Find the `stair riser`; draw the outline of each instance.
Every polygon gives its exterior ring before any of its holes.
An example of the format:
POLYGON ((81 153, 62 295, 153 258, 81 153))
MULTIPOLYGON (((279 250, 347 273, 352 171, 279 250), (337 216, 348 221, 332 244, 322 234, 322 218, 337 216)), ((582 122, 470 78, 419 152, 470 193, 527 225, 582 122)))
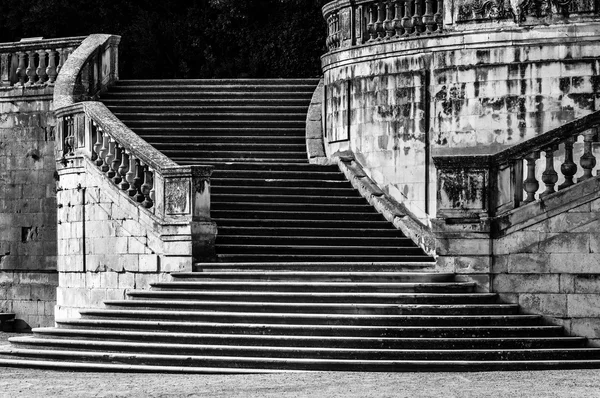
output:
POLYGON ((289 307, 284 305, 276 306, 270 306, 265 304, 258 306, 229 305, 216 303, 212 305, 175 305, 167 303, 154 305, 144 304, 143 301, 137 301, 138 304, 133 303, 129 305, 115 305, 107 304, 107 308, 117 309, 155 310, 192 311, 192 310, 203 311, 243 312, 288 313, 337 314, 368 315, 413 315, 430 316, 453 315, 516 315, 517 309, 512 307, 504 308, 500 307, 495 309, 471 307, 466 308, 446 309, 442 308, 438 309, 429 307, 423 308, 414 307, 410 308, 387 307, 381 308, 360 308, 359 306, 333 307, 312 306, 308 305, 289 307))
POLYGON ((235 272, 225 273, 198 272, 184 275, 172 274, 173 280, 177 282, 230 281, 253 281, 257 282, 266 281, 309 282, 359 282, 364 283, 371 282, 388 283, 392 282, 405 283, 415 283, 454 282, 454 275, 450 274, 427 274, 391 273, 345 273, 324 272, 320 273, 305 273, 261 272, 235 272))
MULTIPOLYGON (((77 338, 87 338, 91 340, 124 341, 136 342, 136 341, 178 344, 239 345, 289 347, 319 347, 342 348, 377 349, 422 349, 433 350, 456 349, 514 349, 557 348, 557 338, 542 338, 534 339, 526 337, 521 338, 475 339, 471 338, 451 339, 440 339, 388 338, 384 339, 338 338, 314 338, 299 336, 274 336, 270 335, 254 336, 203 335, 186 337, 177 335, 161 335, 109 332, 103 333, 101 338, 97 333, 82 331, 77 333, 77 338)), ((580 339, 569 340, 560 339, 560 347, 583 347, 586 340, 580 339)), ((44 333, 44 336, 69 340, 74 337, 70 334, 62 334, 58 331, 53 333, 44 333)))
MULTIPOLYGON (((177 91, 182 93, 213 92, 245 92, 252 93, 256 92, 263 93, 285 93, 289 92, 310 93, 314 92, 314 85, 310 84, 276 85, 242 85, 238 84, 226 85, 216 85, 212 84, 208 85, 201 84, 195 85, 186 85, 182 84, 177 86, 177 91)), ((173 86, 167 85, 126 85, 116 84, 110 88, 108 94, 113 93, 140 93, 173 92, 173 86)))
POLYGON ((188 122, 195 121, 234 121, 247 122, 251 124, 257 121, 284 122, 289 122, 306 123, 306 113, 238 113, 216 112, 190 112, 186 113, 178 112, 163 112, 159 113, 133 112, 120 112, 119 108, 113 108, 115 116, 127 124, 134 122, 146 122, 150 121, 165 122, 176 122, 184 120, 188 122))
MULTIPOLYGON (((233 127, 205 127, 203 126, 194 128, 190 127, 174 126, 165 126, 163 127, 135 127, 134 132, 147 140, 152 141, 155 136, 159 138, 173 136, 191 136, 200 137, 221 136, 227 139, 231 139, 235 140, 239 137, 243 137, 247 139, 251 139, 255 137, 270 136, 275 136, 278 138, 287 138, 304 139, 305 132, 304 128, 288 128, 266 127, 252 127, 252 126, 232 128, 233 127)), ((236 169, 241 166, 247 165, 230 164, 228 169, 219 164, 219 167, 224 167, 223 170, 236 169)), ((281 167, 281 170, 286 170, 286 166, 278 163, 270 167, 281 167)), ((307 166, 300 163, 294 166, 296 170, 301 168, 298 166, 307 166)), ((254 169, 259 169, 260 165, 256 165, 254 169)))
MULTIPOLYGON (((421 327, 430 326, 434 327, 501 326, 533 326, 541 324, 539 318, 489 318, 483 317, 474 319, 470 318, 425 317, 416 319, 405 318, 385 319, 355 319, 333 318, 325 316, 321 317, 296 317, 290 316, 282 317, 250 315, 246 316, 206 315, 199 316, 170 314, 142 314, 138 315, 96 314, 85 313, 82 319, 101 320, 164 321, 199 322, 242 323, 294 324, 303 325, 360 326, 408 326, 421 327)), ((373 315, 369 313, 364 315, 373 315)))
MULTIPOLYGON (((427 362, 420 363, 410 362, 406 363, 391 361, 387 363, 378 363, 355 361, 349 361, 337 362, 333 360, 312 361, 308 360, 273 360, 257 358, 231 358, 227 357, 195 360, 185 357, 170 360, 150 358, 125 356, 116 358, 109 356, 92 357, 95 362, 114 363, 137 365, 180 366, 237 368, 287 370, 334 371, 362 371, 377 372, 420 371, 449 371, 451 367, 453 371, 517 370, 550 369, 562 368, 559 364, 551 362, 513 364, 509 363, 478 363, 474 364, 453 362, 449 365, 442 362, 435 363, 427 362)), ((69 356, 53 355, 49 354, 51 358, 58 360, 81 361, 89 361, 90 357, 85 355, 77 356, 73 355, 69 356)), ((599 366, 577 361, 577 368, 593 368, 599 366)), ((19 355, 20 358, 36 358, 36 356, 19 355)), ((424 357, 421 361, 427 361, 424 357)))
POLYGON ((189 333, 251 334, 309 336, 330 336, 388 338, 476 338, 517 337, 561 336, 561 329, 539 328, 504 328, 500 329, 488 328, 459 327, 455 328, 391 328, 386 327, 376 328, 367 327, 363 328, 345 327, 334 326, 330 327, 315 328, 308 325, 301 327, 290 325, 283 325, 279 327, 263 325, 253 325, 235 326, 226 324, 208 325, 197 325, 189 326, 179 323, 170 326, 167 322, 160 325, 146 325, 128 324, 124 321, 117 324, 91 323, 87 325, 83 322, 78 322, 74 324, 65 323, 58 321, 58 327, 66 329, 77 329, 108 330, 141 331, 189 333))
POLYGON ((255 291, 290 292, 331 292, 355 292, 374 293, 378 292, 383 293, 467 293, 473 290, 472 286, 426 286, 376 286, 372 285, 360 286, 338 286, 334 285, 316 286, 274 285, 267 286, 263 285, 231 284, 215 284, 205 283, 194 285, 190 284, 166 285, 158 285, 153 289, 172 290, 180 289, 189 290, 200 290, 205 291, 216 290, 223 291, 232 290, 255 291))
POLYGON ((62 343, 53 341, 44 345, 19 343, 14 344, 17 348, 36 349, 58 348, 73 351, 81 350, 96 352, 131 353, 140 353, 170 355, 218 356, 249 357, 294 358, 341 359, 370 360, 430 360, 453 361, 512 361, 535 360, 598 360, 600 355, 597 350, 560 350, 536 351, 526 350, 520 351, 498 350, 480 351, 456 350, 399 351, 373 350, 349 351, 341 350, 280 348, 262 347, 258 348, 244 347, 231 347, 221 346, 213 348, 209 347, 195 348, 193 346, 180 348, 167 347, 163 348, 159 346, 149 348, 145 346, 126 345, 121 347, 108 344, 104 345, 74 344, 67 342, 62 343))
MULTIPOLYGON (((332 228, 288 228, 284 227, 276 228, 269 228, 231 227, 220 225, 218 237, 251 236, 258 238, 269 237, 278 237, 282 239, 291 239, 298 236, 305 237, 311 237, 317 241, 336 240, 344 241, 346 239, 358 240, 363 239, 381 239, 381 242, 406 242, 406 238, 402 235, 401 231, 392 228, 386 229, 344 229, 340 228, 336 229, 332 228), (358 239, 356 235, 360 236, 358 239)), ((348 263, 347 267, 354 267, 348 263)))
POLYGON ((427 256, 396 255, 398 256, 388 255, 373 256, 365 255, 342 255, 338 254, 328 255, 311 255, 303 254, 299 255, 267 254, 218 254, 218 262, 247 262, 252 263, 264 261, 265 262, 304 262, 308 261, 323 262, 337 262, 341 261, 356 262, 379 262, 383 261, 414 262, 430 262, 431 258, 427 256))
MULTIPOLYGON (((244 185, 242 186, 266 187, 270 188, 296 186, 296 187, 317 188, 321 188, 330 187, 336 189, 351 189, 351 185, 348 181, 331 180, 333 181, 311 179, 305 180, 283 179, 279 178, 275 179, 263 178, 265 179, 246 179, 224 178, 216 177, 211 180, 211 186, 216 187, 223 186, 227 187, 244 185)), ((373 207, 369 207, 363 206, 361 210, 377 214, 373 207)), ((345 211, 345 209, 340 209, 337 211, 345 211)))
MULTIPOLYGON (((135 301, 150 299, 163 300, 177 300, 222 301, 257 302, 264 303, 268 302, 283 303, 313 303, 317 304, 324 303, 381 304, 408 305, 451 305, 455 304, 472 305, 475 299, 478 305, 489 304, 495 304, 496 296, 487 296, 479 298, 474 298, 457 294, 443 295, 436 297, 398 297, 394 298, 386 297, 366 297, 358 295, 348 295, 344 296, 312 294, 278 296, 274 295, 260 294, 253 295, 247 294, 230 295, 224 294, 216 295, 209 292, 196 292, 186 295, 176 292, 151 291, 143 292, 137 291, 128 293, 129 297, 135 301)), ((437 313, 445 314, 449 309, 441 307, 437 313)), ((424 306, 423 312, 428 313, 435 310, 424 306)), ((309 309, 311 313, 317 309, 318 304, 309 309)), ((491 311, 486 306, 481 311, 491 311)), ((188 303, 189 307, 194 307, 194 303, 188 303)), ((409 310, 403 309, 404 313, 409 310)), ((162 305, 170 305, 166 303, 162 305)))
POLYGON ((233 91, 186 91, 182 92, 166 91, 148 91, 144 92, 134 91, 121 93, 115 92, 109 92, 102 95, 102 100, 105 101, 124 99, 131 100, 152 98, 184 100, 185 99, 201 100, 214 99, 222 99, 226 100, 239 99, 250 102, 257 99, 260 100, 264 99, 271 100, 297 100, 310 101, 313 92, 309 91, 287 92, 255 92, 233 91))

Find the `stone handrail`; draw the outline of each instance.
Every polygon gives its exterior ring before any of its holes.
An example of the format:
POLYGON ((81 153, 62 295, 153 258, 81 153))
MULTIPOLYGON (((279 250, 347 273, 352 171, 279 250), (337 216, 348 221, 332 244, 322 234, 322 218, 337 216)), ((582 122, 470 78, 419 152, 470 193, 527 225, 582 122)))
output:
MULTIPOLYGON (((118 36, 104 35, 90 35, 72 54, 65 64, 57 80, 54 92, 55 113, 57 120, 57 133, 56 156, 59 175, 69 169, 81 168, 82 161, 91 162, 118 191, 123 199, 129 201, 153 216, 158 225, 189 225, 194 232, 194 222, 215 224, 210 221, 210 184, 211 166, 180 166, 153 147, 127 127, 103 103, 84 100, 93 98, 118 79, 117 64, 118 36)), ((200 239, 197 243, 202 251, 206 251, 206 243, 200 239)), ((194 258, 203 258, 204 254, 196 252, 194 258)))
POLYGON ((54 85, 59 73, 69 56, 83 41, 85 37, 71 37, 71 38, 27 40, 11 43, 0 43, 0 87, 7 88, 29 86, 54 85))
POLYGON ((438 202, 437 217, 455 219, 482 219, 502 215, 509 211, 547 196, 580 182, 590 179, 596 164, 596 159, 593 153, 593 144, 598 141, 598 129, 600 125, 600 110, 502 151, 493 155, 456 155, 432 156, 437 170, 438 192, 438 202), (536 163, 542 151, 545 158, 541 170, 536 163), (555 156, 563 160, 559 168, 560 176, 555 168, 555 156), (584 174, 575 179, 578 169, 577 160, 584 174), (583 136, 583 145, 577 145, 577 139, 583 136), (563 182, 558 186, 559 176, 563 182))
POLYGON ((323 15, 328 25, 328 32, 326 44, 329 51, 357 45, 368 44, 416 36, 441 33, 443 23, 443 0, 336 0, 325 4, 322 9, 323 15))

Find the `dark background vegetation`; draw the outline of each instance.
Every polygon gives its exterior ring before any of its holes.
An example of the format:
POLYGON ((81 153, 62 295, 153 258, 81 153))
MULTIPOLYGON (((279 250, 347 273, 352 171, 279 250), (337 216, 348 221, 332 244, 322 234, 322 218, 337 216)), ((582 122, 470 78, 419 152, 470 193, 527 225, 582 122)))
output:
POLYGON ((77 36, 95 33, 109 33, 123 36, 120 47, 120 70, 122 78, 210 78, 233 77, 312 77, 321 74, 319 57, 324 53, 326 26, 321 14, 322 0, 18 0, 0 0, 0 42, 18 41, 22 37, 42 36, 46 38, 77 36))

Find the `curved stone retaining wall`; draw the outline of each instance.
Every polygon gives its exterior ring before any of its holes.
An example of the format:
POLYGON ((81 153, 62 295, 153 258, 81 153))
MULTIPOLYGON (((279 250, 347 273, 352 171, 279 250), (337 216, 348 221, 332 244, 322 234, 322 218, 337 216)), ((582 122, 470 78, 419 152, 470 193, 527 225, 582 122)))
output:
POLYGON ((456 32, 362 45, 330 52, 322 58, 325 86, 324 136, 327 156, 339 151, 351 150, 368 175, 387 193, 403 204, 423 221, 428 223, 428 215, 435 216, 436 198, 435 168, 430 160, 434 154, 492 154, 598 109, 600 96, 599 23, 589 22, 533 27, 504 26, 502 30, 484 30, 456 32))

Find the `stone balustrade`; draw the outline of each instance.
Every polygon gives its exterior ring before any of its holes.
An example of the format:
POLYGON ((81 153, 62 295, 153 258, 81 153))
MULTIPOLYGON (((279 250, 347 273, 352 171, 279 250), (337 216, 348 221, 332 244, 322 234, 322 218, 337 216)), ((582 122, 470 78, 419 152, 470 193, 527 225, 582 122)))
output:
POLYGON ((438 189, 438 218, 473 219, 482 219, 501 215, 521 206, 549 196, 561 190, 592 178, 597 163, 593 151, 593 145, 598 142, 598 127, 600 127, 600 112, 595 112, 587 116, 580 118, 493 155, 478 155, 434 156, 433 160, 437 169, 438 189))
POLYGON ((0 87, 15 87, 49 85, 54 85, 59 72, 74 49, 82 43, 84 37, 73 37, 73 38, 26 40, 14 43, 0 43, 0 87))
POLYGON ((62 317, 77 317, 80 308, 100 306, 104 300, 123 298, 127 289, 148 287, 152 283, 167 280, 172 271, 192 271, 193 261, 213 261, 216 225, 210 218, 210 184, 211 166, 180 166, 150 145, 126 126, 103 104, 94 100, 118 78, 117 66, 119 36, 91 35, 69 57, 58 76, 54 90, 55 115, 57 124, 55 154, 58 175, 57 190, 58 271, 61 282, 58 289, 56 315, 62 317))
POLYGON ((341 48, 370 43, 374 43, 442 32, 443 14, 443 0, 385 0, 381 1, 365 0, 352 1, 348 0, 338 0, 327 3, 323 8, 323 13, 328 25, 328 33, 326 41, 327 48, 331 51, 341 48))

